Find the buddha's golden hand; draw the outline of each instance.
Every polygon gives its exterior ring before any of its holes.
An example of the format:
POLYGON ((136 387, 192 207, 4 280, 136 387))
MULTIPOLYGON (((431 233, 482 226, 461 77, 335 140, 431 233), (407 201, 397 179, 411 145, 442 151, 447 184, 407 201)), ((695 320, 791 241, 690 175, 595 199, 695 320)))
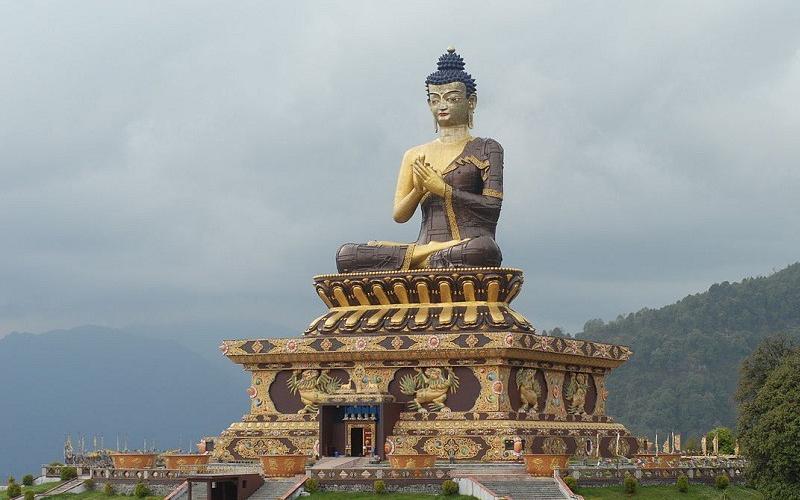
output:
POLYGON ((447 185, 442 175, 425 162, 424 156, 422 156, 417 158, 413 166, 414 170, 415 182, 420 182, 425 190, 444 198, 447 185))
POLYGON ((417 157, 412 165, 413 171, 412 176, 413 188, 416 193, 420 196, 424 195, 426 190, 423 185, 422 179, 416 174, 416 169, 424 167, 425 163, 425 155, 421 155, 417 157))

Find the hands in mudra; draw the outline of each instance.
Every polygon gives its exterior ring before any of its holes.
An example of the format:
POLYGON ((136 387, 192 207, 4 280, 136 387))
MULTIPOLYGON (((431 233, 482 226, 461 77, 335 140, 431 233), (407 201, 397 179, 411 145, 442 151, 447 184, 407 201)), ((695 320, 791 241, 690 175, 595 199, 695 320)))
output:
POLYGON ((444 198, 446 188, 446 184, 441 174, 432 168, 430 164, 425 162, 425 156, 422 155, 417 157, 413 165, 413 181, 414 189, 423 194, 427 191, 444 198))

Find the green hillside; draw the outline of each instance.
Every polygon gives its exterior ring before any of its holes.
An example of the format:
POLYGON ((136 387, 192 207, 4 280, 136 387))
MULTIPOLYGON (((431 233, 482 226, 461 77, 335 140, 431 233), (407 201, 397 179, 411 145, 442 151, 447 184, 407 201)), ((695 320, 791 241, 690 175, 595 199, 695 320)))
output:
POLYGON ((588 321, 578 337, 628 345, 635 353, 630 361, 613 372, 608 382, 609 389, 608 412, 635 433, 652 435, 673 431, 695 437, 717 425, 733 427, 736 419, 734 398, 740 363, 766 335, 782 332, 800 338, 800 262, 767 277, 749 278, 739 283, 725 282, 711 286, 706 292, 688 296, 676 303, 656 310, 644 309, 607 323, 600 320, 588 321))

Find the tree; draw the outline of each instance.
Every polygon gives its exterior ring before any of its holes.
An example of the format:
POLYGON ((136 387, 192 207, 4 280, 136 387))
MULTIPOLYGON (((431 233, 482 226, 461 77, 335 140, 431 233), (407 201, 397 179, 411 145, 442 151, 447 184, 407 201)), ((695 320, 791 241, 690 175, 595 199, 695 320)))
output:
POLYGON ((23 476, 22 482, 24 486, 32 486, 34 482, 34 476, 30 474, 26 474, 28 475, 23 476))
POLYGON ((134 496, 140 498, 144 498, 150 495, 151 491, 148 487, 148 485, 142 482, 140 482, 135 485, 133 492, 134 496))
POLYGON ((800 352, 795 351, 787 355, 770 373, 752 401, 740 405, 740 421, 746 422, 747 426, 740 431, 740 438, 743 450, 749 461, 748 473, 754 484, 768 498, 800 498, 800 413, 797 409, 800 405, 800 352))
POLYGON ((61 468, 60 475, 60 479, 63 481, 67 481, 78 477, 77 468, 70 466, 65 466, 61 468))
POLYGON ((782 333, 765 338, 758 346, 743 362, 741 366, 739 382, 735 397, 739 405, 739 413, 737 421, 737 427, 740 433, 749 433, 755 424, 755 419, 759 416, 748 409, 753 402, 772 371, 780 365, 787 356, 798 351, 798 347, 791 338, 782 333))
POLYGON ((6 491, 7 497, 10 499, 20 496, 22 492, 21 486, 15 482, 9 482, 6 491))
POLYGON ((713 452, 713 447, 712 443, 715 436, 718 436, 718 449, 720 454, 725 455, 733 454, 735 450, 735 439, 731 430, 726 427, 718 427, 713 429, 706 434, 707 445, 709 454, 713 452))

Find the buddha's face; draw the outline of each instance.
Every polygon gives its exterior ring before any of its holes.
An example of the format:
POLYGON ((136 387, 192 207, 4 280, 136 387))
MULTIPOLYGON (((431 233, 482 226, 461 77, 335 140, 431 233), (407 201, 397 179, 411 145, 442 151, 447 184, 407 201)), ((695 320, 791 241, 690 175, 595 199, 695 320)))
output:
POLYGON ((477 98, 474 94, 468 98, 466 95, 466 87, 461 81, 440 85, 428 85, 428 91, 429 95, 428 102, 434 118, 441 128, 468 125, 470 115, 475 109, 477 102, 477 98))

